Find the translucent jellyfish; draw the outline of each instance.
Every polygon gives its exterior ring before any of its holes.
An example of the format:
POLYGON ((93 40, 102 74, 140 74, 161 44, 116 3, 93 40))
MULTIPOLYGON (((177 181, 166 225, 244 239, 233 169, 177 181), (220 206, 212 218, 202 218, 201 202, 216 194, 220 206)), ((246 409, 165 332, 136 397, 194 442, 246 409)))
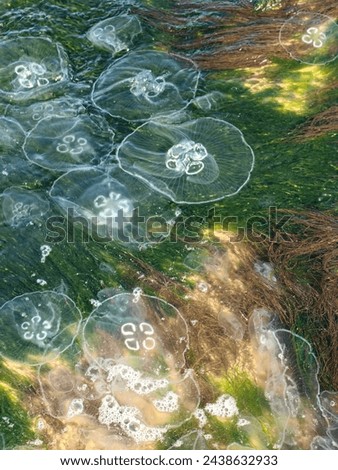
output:
POLYGON ((71 345, 78 333, 81 319, 81 314, 71 299, 65 295, 49 291, 44 291, 24 294, 6 302, 0 309, 0 353, 3 357, 31 365, 36 365, 50 361, 71 345))
POLYGON ((44 199, 40 196, 32 191, 14 187, 6 189, 2 195, 2 209, 5 222, 13 227, 18 227, 25 226, 29 224, 31 225, 37 222, 49 209, 49 202, 44 199))
POLYGON ((319 403, 318 364, 310 345, 305 339, 296 334, 284 329, 279 328, 275 318, 266 309, 257 309, 249 319, 249 329, 255 347, 254 351, 260 376, 263 380, 265 396, 268 401, 276 423, 277 439, 276 448, 290 448, 309 447, 314 435, 322 425, 319 421, 324 421, 319 403))
POLYGON ((61 171, 66 171, 79 166, 85 166, 102 162, 112 150, 114 133, 109 128, 103 117, 90 117, 86 115, 79 115, 81 116, 67 118, 56 116, 45 118, 38 122, 37 124, 27 136, 24 145, 24 151, 28 160, 44 168, 61 171))
POLYGON ((222 309, 219 314, 218 320, 219 324, 223 327, 225 334, 231 338, 241 341, 244 337, 246 326, 244 322, 234 313, 228 309, 222 309))
POLYGON ((22 148, 25 137, 25 133, 22 127, 15 120, 2 117, 0 117, 0 173, 1 189, 14 183, 16 179, 27 164, 27 162, 22 152, 22 148))
POLYGON ((112 52, 113 56, 122 51, 128 51, 130 46, 133 42, 135 37, 141 33, 142 31, 141 25, 137 17, 133 15, 120 15, 100 22, 91 28, 87 34, 88 39, 96 46, 99 48, 112 52))
POLYGON ((70 171, 56 180, 51 188, 50 195, 69 215, 80 216, 86 220, 77 219, 87 227, 89 233, 95 238, 109 240, 113 239, 122 243, 138 244, 159 242, 169 236, 172 227, 169 222, 175 218, 175 212, 166 198, 153 191, 146 185, 137 179, 130 176, 116 165, 109 168, 109 173, 93 168, 70 171))
POLYGON ((93 102, 100 108, 106 111, 113 116, 123 118, 130 121, 143 121, 160 116, 166 116, 184 109, 194 97, 198 85, 199 73, 192 61, 162 52, 150 51, 142 51, 129 54, 125 57, 113 63, 108 69, 103 72, 94 85, 92 95, 93 102))
POLYGON ((201 118, 183 124, 171 125, 155 122, 149 122, 142 125, 124 139, 118 149, 117 156, 122 169, 144 181, 156 190, 164 194, 177 203, 195 204, 208 202, 217 200, 237 194, 249 180, 254 163, 254 155, 252 149, 246 142, 240 130, 225 121, 212 118, 201 118))
POLYGON ((53 116, 66 117, 75 117, 85 111, 84 104, 81 99, 66 97, 61 97, 63 98, 53 100, 37 102, 27 106, 12 106, 8 105, 6 111, 6 116, 15 118, 28 132, 41 120, 45 118, 52 118, 53 116))
POLYGON ((188 334, 186 322, 176 308, 159 298, 144 295, 130 294, 120 294, 103 302, 100 307, 93 311, 85 324, 84 331, 84 340, 89 354, 95 359, 99 357, 112 359, 116 362, 131 366, 132 368, 145 373, 150 377, 158 379, 170 378, 171 371, 183 368, 185 362, 184 354, 188 347, 188 334))
POLYGON ((0 96, 5 99, 12 102, 20 102, 45 99, 51 92, 55 92, 68 79, 67 62, 65 53, 60 45, 53 42, 47 38, 37 37, 18 37, 18 38, 7 40, 0 42, 0 96))
POLYGON ((280 42, 284 49, 289 53, 291 57, 305 64, 314 64, 321 65, 335 60, 338 54, 338 27, 333 18, 322 14, 308 11, 300 11, 290 18, 281 28, 279 36, 280 42))

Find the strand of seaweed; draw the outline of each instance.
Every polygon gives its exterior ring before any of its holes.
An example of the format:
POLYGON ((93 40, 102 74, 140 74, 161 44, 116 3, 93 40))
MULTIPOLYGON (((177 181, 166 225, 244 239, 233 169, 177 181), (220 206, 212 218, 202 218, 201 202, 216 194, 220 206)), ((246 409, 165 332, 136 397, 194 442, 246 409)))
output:
POLYGON ((277 8, 256 11, 253 3, 246 1, 240 2, 239 4, 214 2, 203 4, 203 9, 193 2, 178 1, 174 2, 171 10, 151 9, 142 9, 136 11, 150 26, 168 35, 168 43, 173 50, 193 55, 194 59, 202 69, 211 70, 222 70, 229 68, 256 67, 262 64, 266 65, 271 57, 288 58, 288 55, 279 42, 279 32, 283 24, 298 11, 304 9, 336 18, 338 14, 337 4, 333 4, 330 0, 307 2, 308 1, 298 2, 294 0, 286 0, 277 8), (195 21, 190 21, 193 16, 195 21))
POLYGON ((295 135, 294 139, 297 141, 305 141, 309 139, 313 139, 321 137, 329 134, 338 132, 338 105, 334 105, 319 113, 310 119, 300 126, 295 130, 295 135))
POLYGON ((290 329, 297 329, 301 331, 302 323, 307 324, 306 329, 313 332, 311 339, 321 364, 320 373, 320 381, 325 387, 337 386, 338 380, 338 367, 335 358, 338 347, 338 329, 337 324, 338 300, 338 274, 337 270, 338 262, 338 229, 337 218, 330 213, 308 212, 300 212, 289 210, 283 210, 282 213, 292 216, 293 233, 289 232, 287 239, 280 237, 278 243, 270 243, 268 247, 268 253, 270 260, 278 266, 278 276, 285 290, 282 303, 288 307, 279 312, 281 318, 290 329), (303 283, 297 282, 296 270, 303 279, 303 283))

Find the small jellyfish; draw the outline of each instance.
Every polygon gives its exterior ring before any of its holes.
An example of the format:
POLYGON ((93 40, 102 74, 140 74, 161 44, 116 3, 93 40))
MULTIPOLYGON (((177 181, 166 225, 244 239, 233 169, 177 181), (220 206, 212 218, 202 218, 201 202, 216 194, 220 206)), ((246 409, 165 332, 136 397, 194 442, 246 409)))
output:
POLYGON ((107 111, 110 115, 132 121, 142 121, 161 116, 168 116, 185 108, 195 96, 199 77, 199 73, 192 61, 181 57, 162 52, 150 51, 143 51, 129 54, 112 64, 108 69, 103 72, 94 85, 92 95, 93 102, 101 109, 107 111))
POLYGON ((113 358, 117 362, 121 361, 125 364, 145 373, 151 378, 166 378, 172 369, 180 370, 185 364, 184 354, 188 346, 188 334, 186 322, 175 307, 156 297, 141 295, 138 302, 134 302, 134 294, 123 293, 108 299, 92 312, 85 324, 83 333, 86 349, 93 358, 113 358))
POLYGON ((74 303, 68 296, 50 291, 23 294, 8 301, 0 307, 0 355, 6 358, 32 365, 36 365, 48 362, 70 347, 77 335, 82 317, 80 312, 74 303))
POLYGON ((336 59, 338 55, 338 26, 333 19, 328 16, 314 12, 308 11, 300 11, 294 15, 282 25, 279 36, 280 43, 282 46, 292 58, 306 64, 322 65, 330 62, 336 59))
POLYGON ((85 224, 93 238, 106 241, 115 240, 122 243, 135 244, 157 243, 168 237, 172 227, 168 221, 175 219, 174 210, 170 205, 168 200, 154 191, 137 179, 130 176, 116 165, 110 167, 108 172, 93 168, 69 171, 56 180, 51 188, 50 195, 70 217, 72 213, 74 217, 83 217, 85 224))
POLYGON ((13 227, 19 227, 28 225, 32 225, 38 221, 49 209, 49 202, 44 199, 40 196, 32 191, 14 187, 12 187, 5 190, 2 195, 2 207, 4 219, 6 223, 13 227))
POLYGON ((27 106, 8 106, 6 110, 6 117, 13 117, 29 132, 41 120, 45 118, 52 118, 53 116, 57 116, 65 118, 68 117, 75 117, 85 111, 84 105, 81 99, 67 97, 63 97, 58 99, 38 102, 27 106))
POLYGON ((7 40, 0 42, 0 96, 5 99, 11 102, 26 102, 32 100, 41 100, 48 96, 49 93, 58 89, 62 84, 68 80, 67 60, 66 55, 61 46, 53 42, 47 38, 37 37, 17 37, 19 38, 7 40))
POLYGON ((128 51, 130 46, 133 42, 135 37, 141 33, 142 31, 141 25, 137 17, 133 15, 121 15, 113 18, 109 18, 100 22, 92 27, 87 34, 89 41, 99 48, 112 52, 113 56, 122 51, 128 51))
POLYGON ((196 120, 174 125, 170 125, 157 122, 149 122, 142 125, 124 139, 118 149, 117 156, 120 165, 123 170, 143 180, 154 189, 164 194, 177 203, 193 204, 204 203, 219 200, 237 194, 249 180, 254 163, 254 155, 252 149, 246 142, 240 130, 227 122, 212 118, 201 118, 196 120))
POLYGON ((67 117, 53 116, 40 120, 37 124, 27 136, 24 145, 24 151, 28 160, 40 166, 51 170, 66 171, 79 166, 87 166, 93 164, 102 162, 112 150, 114 133, 108 126, 104 118, 100 117, 90 117, 86 115, 81 115, 76 117, 67 117))

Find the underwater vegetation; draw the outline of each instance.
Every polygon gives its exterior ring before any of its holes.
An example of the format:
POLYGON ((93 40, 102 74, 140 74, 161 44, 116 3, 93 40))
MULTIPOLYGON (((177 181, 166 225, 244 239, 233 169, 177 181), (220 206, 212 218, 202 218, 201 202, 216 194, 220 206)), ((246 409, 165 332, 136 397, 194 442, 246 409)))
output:
POLYGON ((336 113, 337 6, 331 1, 262 0, 221 2, 182 1, 53 1, 37 5, 33 0, 11 0, 0 6, 0 269, 0 448, 102 449, 337 449, 337 284, 338 269, 336 113))

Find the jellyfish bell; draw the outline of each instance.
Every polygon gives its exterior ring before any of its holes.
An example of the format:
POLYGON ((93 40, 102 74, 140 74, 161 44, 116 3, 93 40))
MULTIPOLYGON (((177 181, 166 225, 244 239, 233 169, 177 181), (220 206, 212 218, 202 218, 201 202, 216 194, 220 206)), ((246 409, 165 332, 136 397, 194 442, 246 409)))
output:
POLYGON ((110 128, 103 117, 97 116, 80 115, 75 117, 50 116, 39 121, 33 129, 28 134, 25 140, 24 147, 24 151, 28 160, 46 169, 61 171, 66 171, 81 166, 87 166, 93 164, 102 162, 112 150, 114 133, 110 128))
POLYGON ((225 121, 212 118, 201 118, 196 120, 186 122, 182 124, 172 125, 153 121, 143 124, 123 140, 117 151, 117 158, 122 169, 127 172, 141 179, 154 189, 164 194, 176 203, 195 204, 204 203, 219 200, 237 194, 249 180, 254 163, 254 154, 251 148, 246 142, 240 130, 225 121))
POLYGON ((81 314, 71 299, 65 295, 56 293, 52 291, 43 291, 24 294, 8 301, 0 307, 0 355, 6 358, 31 365, 36 365, 50 361, 71 346, 78 333, 81 320, 81 314))
POLYGON ((125 15, 127 14, 109 18, 94 25, 88 32, 87 35, 88 40, 97 47, 112 53, 113 56, 122 51, 128 51, 130 46, 134 41, 135 37, 143 31, 139 19, 134 15, 125 15))
POLYGON ((131 53, 115 62, 103 72, 94 85, 92 93, 92 99, 94 104, 114 117, 119 117, 131 121, 144 121, 162 116, 168 116, 186 108, 195 95, 199 78, 199 73, 194 63, 187 59, 162 52, 152 51, 140 51, 131 53))
POLYGON ((92 312, 85 324, 83 335, 87 351, 94 359, 99 357, 112 359, 117 363, 123 363, 139 370, 156 379, 170 378, 171 370, 179 370, 185 366, 184 354, 188 347, 188 334, 186 322, 176 308, 164 301, 157 298, 141 294, 119 294, 101 303, 99 307, 92 312))
POLYGON ((44 199, 39 195, 32 191, 16 187, 12 187, 5 190, 2 195, 2 208, 4 220, 7 224, 15 228, 29 225, 33 225, 39 221, 49 210, 49 202, 44 199))
POLYGON ((68 215, 81 216, 85 218, 89 231, 94 238, 109 241, 113 240, 132 245, 137 245, 157 243, 168 237, 171 229, 169 222, 175 219, 175 210, 171 207, 167 199, 152 190, 142 182, 124 172, 117 165, 113 165, 106 171, 91 167, 79 170, 72 170, 58 178, 51 188, 50 195, 68 215), (161 233, 155 233, 156 227, 152 229, 151 218, 161 223, 161 233))
POLYGON ((28 162, 22 150, 22 148, 26 134, 23 128, 15 119, 4 117, 0 117, 0 192, 11 186, 16 185, 20 185, 24 183, 32 182, 42 177, 41 172, 37 167, 28 162))
POLYGON ((282 46, 291 57, 303 63, 311 65, 322 65, 334 61, 338 55, 338 26, 334 19, 326 15, 310 11, 299 11, 283 24, 280 30, 279 39, 282 46))
POLYGON ((0 96, 4 99, 10 102, 25 102, 44 99, 49 94, 59 89, 68 79, 67 60, 66 55, 62 47, 58 43, 53 43, 50 39, 41 37, 20 37, 0 42, 0 96))
POLYGON ((65 118, 68 117, 75 117, 80 114, 83 114, 85 110, 83 100, 77 98, 67 97, 60 98, 46 101, 35 102, 27 106, 14 106, 8 105, 6 111, 6 117, 12 117, 19 121, 25 130, 30 131, 41 120, 45 118, 52 118, 53 116, 57 116, 65 118))

